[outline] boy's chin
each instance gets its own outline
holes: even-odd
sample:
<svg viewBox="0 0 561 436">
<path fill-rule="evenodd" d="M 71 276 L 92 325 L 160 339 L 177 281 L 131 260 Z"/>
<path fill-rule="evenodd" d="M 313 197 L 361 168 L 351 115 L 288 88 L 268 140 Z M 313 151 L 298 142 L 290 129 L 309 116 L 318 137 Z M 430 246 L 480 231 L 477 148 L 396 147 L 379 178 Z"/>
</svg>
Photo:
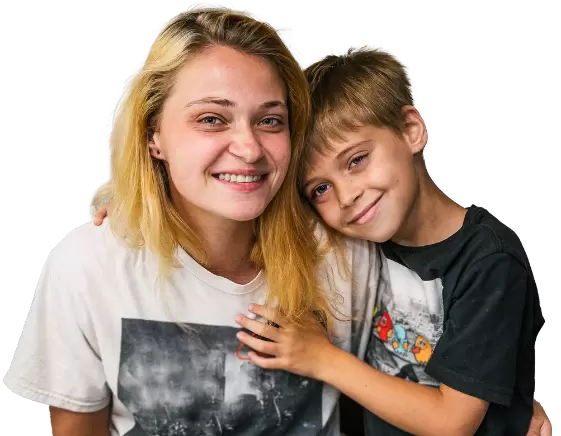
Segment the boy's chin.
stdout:
<svg viewBox="0 0 561 436">
<path fill-rule="evenodd" d="M 352 228 L 348 228 L 340 230 L 339 231 L 345 235 L 353 238 L 365 240 L 376 243 L 381 243 L 386 242 L 392 238 L 395 233 L 395 229 L 391 228 L 380 228 L 380 226 L 370 226 L 366 225 L 364 226 L 357 226 Z"/>
</svg>

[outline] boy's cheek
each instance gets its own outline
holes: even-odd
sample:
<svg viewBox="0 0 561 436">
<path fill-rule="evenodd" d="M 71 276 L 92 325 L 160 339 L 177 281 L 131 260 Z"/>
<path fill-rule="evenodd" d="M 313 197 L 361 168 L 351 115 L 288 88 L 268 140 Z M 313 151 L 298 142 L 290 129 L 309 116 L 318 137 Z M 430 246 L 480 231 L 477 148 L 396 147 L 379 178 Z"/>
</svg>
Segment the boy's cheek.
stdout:
<svg viewBox="0 0 561 436">
<path fill-rule="evenodd" d="M 340 215 L 337 211 L 329 210 L 325 210 L 319 213 L 326 225 L 340 232 L 345 232 L 341 225 L 341 219 Z"/>
</svg>

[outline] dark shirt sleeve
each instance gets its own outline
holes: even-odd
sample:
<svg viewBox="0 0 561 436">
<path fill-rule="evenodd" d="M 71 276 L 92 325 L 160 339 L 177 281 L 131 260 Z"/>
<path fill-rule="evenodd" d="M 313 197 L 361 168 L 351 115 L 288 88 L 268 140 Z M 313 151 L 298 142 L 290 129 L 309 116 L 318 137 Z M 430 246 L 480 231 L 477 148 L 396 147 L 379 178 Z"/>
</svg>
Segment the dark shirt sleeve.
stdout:
<svg viewBox="0 0 561 436">
<path fill-rule="evenodd" d="M 460 277 L 447 308 L 445 303 L 444 331 L 426 368 L 426 372 L 441 383 L 454 389 L 489 402 L 508 406 L 512 397 L 517 371 L 517 358 L 522 326 L 528 324 L 523 322 L 528 282 L 531 278 L 525 266 L 508 253 L 495 253 L 485 257 L 468 267 Z"/>
</svg>

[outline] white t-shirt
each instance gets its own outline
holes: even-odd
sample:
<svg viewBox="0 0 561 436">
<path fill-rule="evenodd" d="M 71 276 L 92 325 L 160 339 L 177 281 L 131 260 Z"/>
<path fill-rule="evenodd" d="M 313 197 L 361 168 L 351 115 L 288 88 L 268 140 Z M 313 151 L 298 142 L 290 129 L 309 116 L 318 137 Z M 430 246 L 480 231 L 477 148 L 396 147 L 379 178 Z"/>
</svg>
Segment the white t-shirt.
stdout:
<svg viewBox="0 0 561 436">
<path fill-rule="evenodd" d="M 208 272 L 182 250 L 178 255 L 182 267 L 173 269 L 171 280 L 162 287 L 158 279 L 159 258 L 147 249 L 131 250 L 113 235 L 106 221 L 100 228 L 89 223 L 71 232 L 50 254 L 43 269 L 32 305 L 11 366 L 4 380 L 10 389 L 21 396 L 56 407 L 78 412 L 95 412 L 112 403 L 112 435 L 142 436 L 163 435 L 339 435 L 337 406 L 338 392 L 330 386 L 286 372 L 261 369 L 246 359 L 247 351 L 234 336 L 239 328 L 233 319 L 237 313 L 246 313 L 249 303 L 263 303 L 266 290 L 263 272 L 244 286 Z M 352 321 L 337 321 L 333 341 L 339 346 L 363 358 L 371 326 L 371 318 L 379 271 L 379 256 L 374 246 L 362 241 L 348 241 L 347 255 L 353 279 L 347 278 L 337 265 L 335 254 L 330 253 L 320 271 L 327 292 L 337 291 L 341 296 L 338 308 L 343 315 L 352 315 Z"/>
</svg>

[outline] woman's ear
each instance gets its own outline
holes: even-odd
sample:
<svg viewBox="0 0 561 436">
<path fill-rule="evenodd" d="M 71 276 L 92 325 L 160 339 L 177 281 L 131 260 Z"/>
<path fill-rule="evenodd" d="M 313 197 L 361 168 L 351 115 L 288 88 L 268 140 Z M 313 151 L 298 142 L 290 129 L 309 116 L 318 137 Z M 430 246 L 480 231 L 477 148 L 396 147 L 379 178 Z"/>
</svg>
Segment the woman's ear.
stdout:
<svg viewBox="0 0 561 436">
<path fill-rule="evenodd" d="M 165 158 L 162 150 L 161 143 L 159 135 L 159 132 L 154 132 L 154 133 L 148 143 L 150 154 L 153 157 L 160 160 L 165 160 Z"/>
</svg>

